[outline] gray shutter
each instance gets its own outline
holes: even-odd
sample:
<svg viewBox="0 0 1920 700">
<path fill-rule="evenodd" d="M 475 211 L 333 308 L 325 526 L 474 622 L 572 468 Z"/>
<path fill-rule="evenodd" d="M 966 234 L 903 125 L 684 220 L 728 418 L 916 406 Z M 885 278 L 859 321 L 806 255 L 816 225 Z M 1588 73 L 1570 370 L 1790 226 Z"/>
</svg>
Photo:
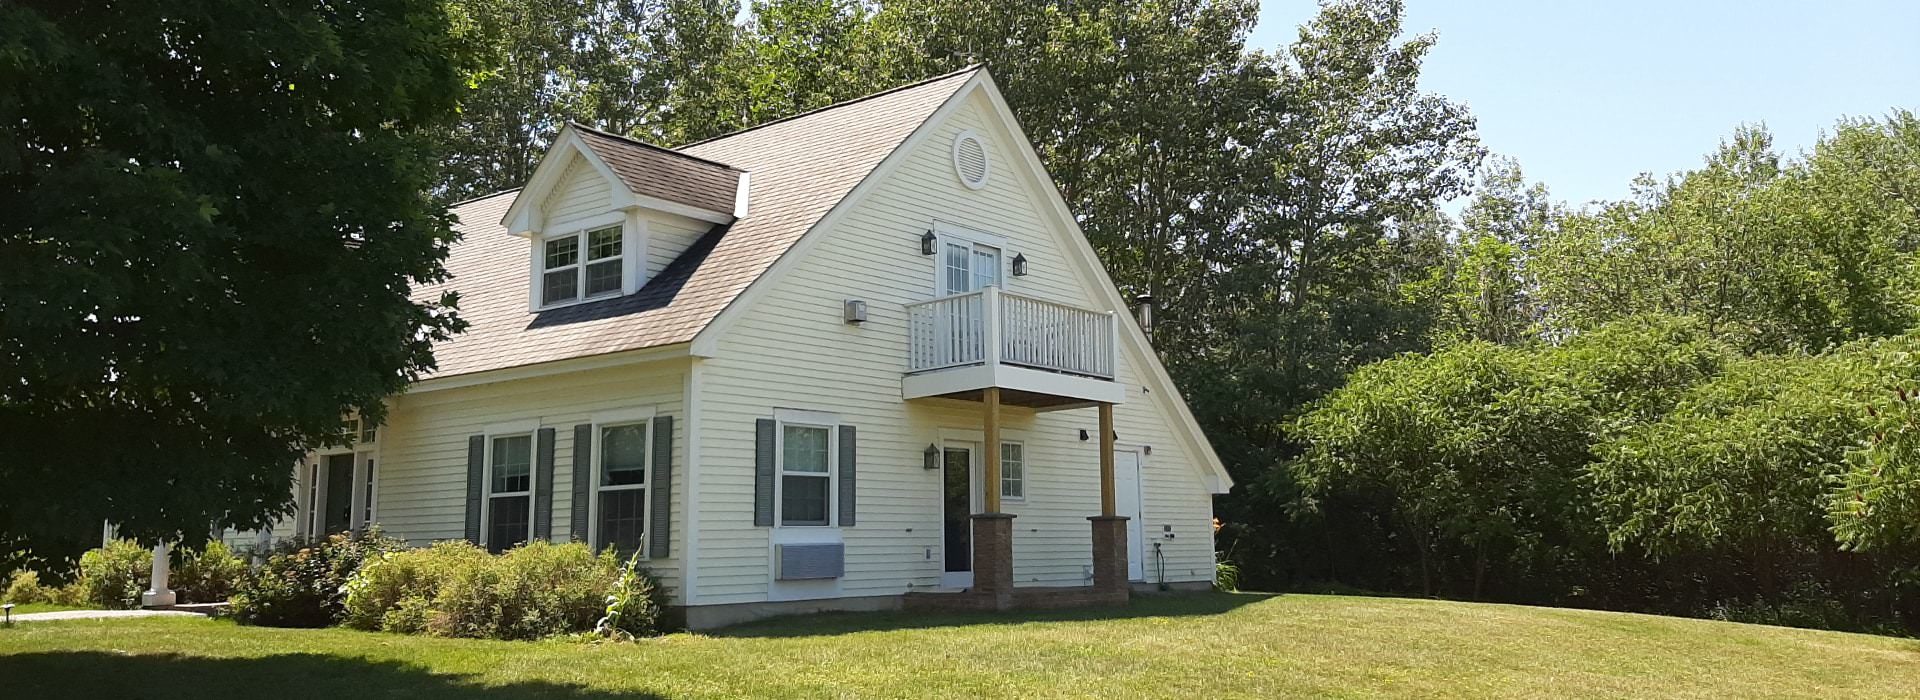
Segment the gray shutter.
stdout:
<svg viewBox="0 0 1920 700">
<path fill-rule="evenodd" d="M 589 522 L 591 485 L 593 480 L 591 464 L 593 429 L 592 424 L 579 424 L 574 427 L 570 519 L 570 537 L 572 541 L 587 542 L 589 537 Z"/>
<path fill-rule="evenodd" d="M 774 514 L 775 420 L 762 418 L 756 421 L 755 463 L 754 482 L 754 525 L 770 527 L 774 524 Z"/>
<path fill-rule="evenodd" d="M 662 560 L 670 555 L 671 528 L 672 516 L 671 507 L 673 420 L 671 416 L 658 416 L 653 419 L 652 474 L 648 488 L 651 505 L 649 528 L 650 550 L 649 557 Z"/>
<path fill-rule="evenodd" d="M 469 437 L 468 448 L 465 537 L 470 543 L 479 544 L 481 535 L 481 504 L 485 465 L 485 435 L 474 435 Z"/>
<path fill-rule="evenodd" d="M 838 501 L 839 527 L 856 525 L 856 431 L 854 426 L 840 425 L 839 430 L 838 459 Z"/>
<path fill-rule="evenodd" d="M 555 461 L 555 428 L 542 428 L 537 431 L 535 450 L 535 482 L 533 504 L 533 540 L 551 540 L 552 507 L 554 499 L 553 489 Z"/>
</svg>

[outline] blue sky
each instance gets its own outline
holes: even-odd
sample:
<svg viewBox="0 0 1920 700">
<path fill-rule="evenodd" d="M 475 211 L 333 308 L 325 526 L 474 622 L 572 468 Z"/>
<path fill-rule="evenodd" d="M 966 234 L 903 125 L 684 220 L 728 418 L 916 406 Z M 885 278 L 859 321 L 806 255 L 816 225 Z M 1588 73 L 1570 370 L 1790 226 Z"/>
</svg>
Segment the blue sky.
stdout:
<svg viewBox="0 0 1920 700">
<path fill-rule="evenodd" d="M 1483 142 L 1494 152 L 1517 158 L 1530 180 L 1545 181 L 1555 198 L 1578 203 L 1628 196 L 1630 180 L 1639 172 L 1667 173 L 1692 168 L 1740 123 L 1766 123 L 1782 153 L 1793 154 L 1809 146 L 1841 116 L 1880 116 L 1895 106 L 1920 110 L 1920 0 L 1756 2 L 1615 0 L 1610 2 L 1407 0 L 1407 32 L 1437 31 L 1439 39 L 1422 72 L 1425 89 L 1466 103 L 1477 117 Z M 1248 44 L 1268 50 L 1290 43 L 1318 7 L 1310 0 L 1262 0 L 1260 23 Z"/>
</svg>

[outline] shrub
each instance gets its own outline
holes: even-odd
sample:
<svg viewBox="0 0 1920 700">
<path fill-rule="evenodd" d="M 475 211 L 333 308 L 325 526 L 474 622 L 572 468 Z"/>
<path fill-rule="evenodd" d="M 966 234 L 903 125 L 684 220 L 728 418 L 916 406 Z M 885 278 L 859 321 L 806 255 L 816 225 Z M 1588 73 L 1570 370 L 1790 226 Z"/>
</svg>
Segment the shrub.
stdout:
<svg viewBox="0 0 1920 700">
<path fill-rule="evenodd" d="M 46 602 L 63 607 L 84 607 L 88 604 L 85 591 L 77 580 L 58 587 L 51 587 L 46 589 Z"/>
<path fill-rule="evenodd" d="M 285 627 L 321 627 L 338 623 L 344 614 L 345 585 L 367 559 L 403 549 L 404 543 L 385 536 L 375 527 L 357 535 L 337 534 L 315 543 L 296 540 L 279 544 L 259 571 L 246 578 L 232 599 L 232 613 L 241 623 Z"/>
<path fill-rule="evenodd" d="M 491 566 L 494 558 L 478 547 L 463 541 L 438 542 L 429 548 L 387 553 L 366 562 L 346 585 L 344 624 L 358 629 L 417 634 L 425 632 L 437 598 L 446 583 L 456 577 L 472 575 L 469 570 Z"/>
<path fill-rule="evenodd" d="M 130 540 L 115 539 L 103 547 L 88 551 L 81 556 L 75 585 L 78 589 L 79 603 L 107 609 L 133 609 L 139 606 L 142 594 L 148 586 L 152 563 L 152 551 Z"/>
<path fill-rule="evenodd" d="M 54 590 L 40 583 L 39 576 L 36 572 L 29 570 L 21 570 L 14 573 L 11 577 L 3 595 L 0 595 L 0 602 L 22 604 L 50 602 Z"/>
<path fill-rule="evenodd" d="M 1216 563 L 1216 574 L 1214 582 L 1215 590 L 1225 592 L 1234 592 L 1239 590 L 1240 580 L 1240 568 L 1224 556 L 1219 556 Z"/>
<path fill-rule="evenodd" d="M 659 630 L 659 615 L 661 604 L 657 582 L 639 565 L 639 557 L 637 553 L 628 560 L 608 596 L 604 615 L 596 625 L 595 632 L 604 638 L 629 639 L 657 634 Z"/>
<path fill-rule="evenodd" d="M 250 571 L 248 565 L 221 541 L 209 541 L 201 551 L 183 550 L 180 563 L 176 568 L 172 582 L 177 593 L 184 602 L 209 603 L 227 601 Z"/>
<path fill-rule="evenodd" d="M 429 621 L 429 632 L 441 636 L 506 639 L 533 639 L 565 633 L 591 631 L 605 611 L 607 596 L 621 569 L 611 552 L 596 556 L 587 546 L 578 543 L 558 545 L 537 541 L 508 551 L 493 560 L 490 566 L 460 569 L 444 584 L 436 599 L 436 611 Z"/>
</svg>

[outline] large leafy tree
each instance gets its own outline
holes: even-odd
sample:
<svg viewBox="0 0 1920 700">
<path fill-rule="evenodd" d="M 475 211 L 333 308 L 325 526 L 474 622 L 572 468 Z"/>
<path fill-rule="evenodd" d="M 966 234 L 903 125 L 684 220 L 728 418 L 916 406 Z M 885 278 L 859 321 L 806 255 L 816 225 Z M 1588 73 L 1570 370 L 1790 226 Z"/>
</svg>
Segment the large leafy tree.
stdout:
<svg viewBox="0 0 1920 700">
<path fill-rule="evenodd" d="M 1843 121 L 1802 160 L 1783 163 L 1763 129 L 1741 128 L 1697 169 L 1660 183 L 1645 177 L 1638 180 L 1636 198 L 1565 217 L 1529 262 L 1550 331 L 1573 333 L 1634 313 L 1657 312 L 1699 315 L 1716 331 L 1754 352 L 1819 351 L 1859 338 L 1895 335 L 1915 323 L 1916 280 L 1912 256 L 1920 230 L 1920 179 L 1913 164 L 1920 153 L 1920 118 L 1898 110 L 1884 118 Z"/>
<path fill-rule="evenodd" d="M 441 5 L 430 0 L 344 0 L 288 3 L 182 0 L 165 3 L 10 2 L 0 12 L 0 209 L 8 212 L 0 234 L 0 532 L 46 545 L 61 537 L 88 537 L 104 518 L 142 539 L 206 533 L 210 525 L 262 526 L 286 505 L 294 459 L 315 445 L 342 439 L 342 417 L 352 410 L 379 421 L 382 400 L 432 365 L 430 343 L 459 328 L 447 297 L 434 304 L 409 301 L 410 289 L 445 278 L 441 263 L 452 235 L 445 212 L 425 198 L 437 174 L 422 132 L 451 116 L 461 76 Z"/>
</svg>

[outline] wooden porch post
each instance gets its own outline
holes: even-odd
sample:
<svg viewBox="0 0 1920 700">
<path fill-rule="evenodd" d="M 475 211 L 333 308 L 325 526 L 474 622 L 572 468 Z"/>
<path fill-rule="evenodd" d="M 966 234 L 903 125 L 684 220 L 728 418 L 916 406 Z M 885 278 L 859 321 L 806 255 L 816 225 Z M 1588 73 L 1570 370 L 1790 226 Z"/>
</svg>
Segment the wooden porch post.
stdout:
<svg viewBox="0 0 1920 700">
<path fill-rule="evenodd" d="M 983 390 L 985 458 L 984 486 L 985 492 L 984 513 L 1001 513 L 1001 483 L 1000 396 L 1000 389 L 996 387 L 988 387 Z"/>
<path fill-rule="evenodd" d="M 1111 517 L 1116 515 L 1115 452 L 1113 421 L 1113 403 L 1098 403 L 1099 440 L 1101 516 Z M 993 469 L 997 470 L 997 462 Z"/>
</svg>

